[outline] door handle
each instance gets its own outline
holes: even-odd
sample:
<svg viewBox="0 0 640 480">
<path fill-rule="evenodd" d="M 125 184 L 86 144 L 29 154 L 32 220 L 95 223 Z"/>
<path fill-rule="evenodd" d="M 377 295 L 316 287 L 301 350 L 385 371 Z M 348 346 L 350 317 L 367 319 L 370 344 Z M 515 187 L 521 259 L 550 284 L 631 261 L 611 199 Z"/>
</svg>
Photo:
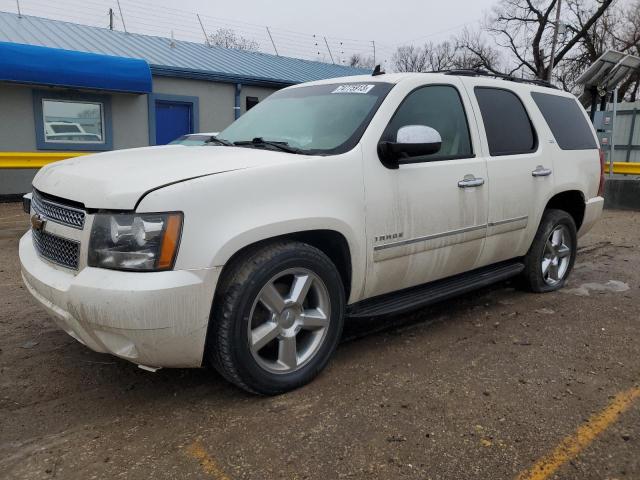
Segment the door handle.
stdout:
<svg viewBox="0 0 640 480">
<path fill-rule="evenodd" d="M 458 182 L 458 187 L 461 188 L 468 188 L 480 186 L 484 184 L 485 180 L 482 178 L 477 178 L 471 175 L 468 175 Z"/>
<path fill-rule="evenodd" d="M 551 175 L 552 171 L 551 169 L 543 167 L 542 165 L 538 165 L 535 170 L 532 171 L 532 176 L 535 177 L 543 177 Z"/>
</svg>

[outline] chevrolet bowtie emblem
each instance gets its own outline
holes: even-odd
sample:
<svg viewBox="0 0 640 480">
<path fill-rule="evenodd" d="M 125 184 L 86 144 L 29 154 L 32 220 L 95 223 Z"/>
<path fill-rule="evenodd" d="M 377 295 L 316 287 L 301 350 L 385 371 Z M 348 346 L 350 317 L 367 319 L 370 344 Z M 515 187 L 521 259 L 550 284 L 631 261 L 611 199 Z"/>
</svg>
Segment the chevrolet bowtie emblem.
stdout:
<svg viewBox="0 0 640 480">
<path fill-rule="evenodd" d="M 42 219 L 39 214 L 34 214 L 31 218 L 31 224 L 33 229 L 37 231 L 41 231 L 45 228 L 46 220 Z"/>
</svg>

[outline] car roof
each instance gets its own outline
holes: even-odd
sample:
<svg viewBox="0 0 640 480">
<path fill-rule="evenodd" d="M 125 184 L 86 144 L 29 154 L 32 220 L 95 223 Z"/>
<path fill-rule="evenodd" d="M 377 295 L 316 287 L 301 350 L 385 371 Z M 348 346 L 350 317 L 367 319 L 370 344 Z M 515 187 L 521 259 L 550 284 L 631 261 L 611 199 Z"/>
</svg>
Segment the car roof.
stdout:
<svg viewBox="0 0 640 480">
<path fill-rule="evenodd" d="M 491 75 L 457 73 L 454 71 L 449 72 L 434 72 L 418 73 L 414 72 L 392 73 L 386 73 L 374 76 L 372 75 L 362 75 L 334 78 L 304 83 L 289 87 L 287 89 L 316 85 L 375 82 L 380 82 L 397 84 L 410 79 L 423 78 L 437 84 L 439 82 L 446 83 L 450 82 L 451 78 L 455 77 L 473 85 L 494 86 L 498 88 L 505 88 L 516 91 L 537 91 L 576 98 L 571 94 L 555 88 L 551 86 L 546 86 L 534 80 L 530 82 L 525 79 L 520 79 L 515 77 L 505 78 L 497 78 Z"/>
</svg>

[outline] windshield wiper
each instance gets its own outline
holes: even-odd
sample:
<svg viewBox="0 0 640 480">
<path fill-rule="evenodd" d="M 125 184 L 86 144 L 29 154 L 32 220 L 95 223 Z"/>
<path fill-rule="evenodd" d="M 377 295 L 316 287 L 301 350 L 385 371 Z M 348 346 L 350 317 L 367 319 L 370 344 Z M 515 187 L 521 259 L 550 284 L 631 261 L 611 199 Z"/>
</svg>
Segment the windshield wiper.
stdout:
<svg viewBox="0 0 640 480">
<path fill-rule="evenodd" d="M 212 135 L 205 142 L 206 145 L 217 144 L 227 146 L 232 146 L 234 145 L 230 142 L 224 139 L 222 139 Z"/>
<path fill-rule="evenodd" d="M 249 141 L 237 141 L 233 142 L 234 145 L 239 146 L 254 146 L 258 147 L 263 146 L 270 146 L 286 152 L 296 154 L 301 153 L 301 150 L 297 148 L 289 146 L 287 142 L 281 141 L 271 141 L 265 140 L 261 137 L 256 137 Z"/>
</svg>

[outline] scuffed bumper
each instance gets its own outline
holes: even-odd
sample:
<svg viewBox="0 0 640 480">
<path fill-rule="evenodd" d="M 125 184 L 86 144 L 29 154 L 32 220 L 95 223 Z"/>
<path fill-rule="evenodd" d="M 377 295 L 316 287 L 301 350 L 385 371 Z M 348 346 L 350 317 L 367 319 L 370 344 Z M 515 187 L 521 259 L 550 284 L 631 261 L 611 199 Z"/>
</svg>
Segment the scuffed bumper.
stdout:
<svg viewBox="0 0 640 480">
<path fill-rule="evenodd" d="M 116 271 L 87 267 L 76 273 L 54 265 L 39 257 L 33 246 L 30 231 L 20 239 L 19 252 L 23 281 L 30 292 L 53 317 L 60 328 L 79 341 L 95 351 L 109 353 L 138 364 L 153 367 L 201 367 L 211 306 L 220 268 L 144 273 Z"/>
<path fill-rule="evenodd" d="M 604 197 L 594 197 L 585 202 L 585 210 L 582 224 L 578 232 L 578 237 L 580 237 L 587 233 L 594 225 L 601 216 L 602 214 L 604 203 Z"/>
</svg>

